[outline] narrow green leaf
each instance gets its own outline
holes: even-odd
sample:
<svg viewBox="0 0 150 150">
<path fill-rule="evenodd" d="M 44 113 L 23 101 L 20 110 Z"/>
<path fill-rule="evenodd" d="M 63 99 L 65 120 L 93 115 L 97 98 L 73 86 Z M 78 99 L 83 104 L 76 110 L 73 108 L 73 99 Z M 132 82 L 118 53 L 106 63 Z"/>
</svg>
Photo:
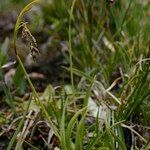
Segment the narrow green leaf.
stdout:
<svg viewBox="0 0 150 150">
<path fill-rule="evenodd" d="M 62 150 L 66 150 L 67 149 L 66 146 L 66 137 L 65 133 L 66 135 L 65 130 L 65 112 L 67 101 L 66 102 L 62 102 L 62 106 L 61 104 L 62 109 L 62 113 L 60 125 L 60 138 L 61 146 Z"/>
<path fill-rule="evenodd" d="M 80 124 L 77 124 L 76 140 L 75 143 L 75 150 L 82 150 L 83 148 L 83 142 L 84 138 L 83 140 L 85 127 L 84 123 L 86 115 L 86 111 L 82 113 L 82 117 L 79 123 Z"/>
<path fill-rule="evenodd" d="M 119 145 L 119 150 L 127 150 L 127 149 L 124 142 L 120 139 L 121 138 L 116 135 L 115 134 L 112 130 L 109 130 L 110 132 L 113 136 L 116 142 L 117 141 Z"/>
<path fill-rule="evenodd" d="M 67 145 L 67 149 L 70 150 L 72 149 L 71 142 L 71 133 L 74 126 L 79 115 L 86 111 L 87 109 L 87 107 L 85 107 L 81 109 L 77 112 L 76 113 L 71 119 L 69 123 L 68 122 L 68 126 L 66 132 L 66 137 L 67 137 L 66 141 Z"/>
</svg>

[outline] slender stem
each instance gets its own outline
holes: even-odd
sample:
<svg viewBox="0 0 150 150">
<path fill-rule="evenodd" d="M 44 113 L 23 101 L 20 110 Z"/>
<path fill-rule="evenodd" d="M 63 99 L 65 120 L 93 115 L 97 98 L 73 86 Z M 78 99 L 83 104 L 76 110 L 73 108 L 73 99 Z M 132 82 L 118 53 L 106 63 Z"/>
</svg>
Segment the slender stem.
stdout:
<svg viewBox="0 0 150 150">
<path fill-rule="evenodd" d="M 21 60 L 19 56 L 17 55 L 16 54 L 19 63 L 26 77 L 33 92 L 33 94 L 35 98 L 36 101 L 38 102 L 42 109 L 45 115 L 48 120 L 50 125 L 53 130 L 55 135 L 60 139 L 60 137 L 58 133 L 58 130 L 53 123 L 50 118 L 49 115 L 46 110 L 44 106 L 40 100 L 40 99 L 31 81 L 27 73 Z"/>
<path fill-rule="evenodd" d="M 73 11 L 76 0 L 73 0 L 71 7 L 69 18 L 69 57 L 70 61 L 69 59 L 70 63 L 70 70 L 71 82 L 73 93 L 73 97 L 75 97 L 75 93 L 74 82 L 73 71 L 73 67 L 72 52 L 72 44 L 71 31 L 72 33 L 71 25 L 71 21 L 73 17 Z"/>
</svg>

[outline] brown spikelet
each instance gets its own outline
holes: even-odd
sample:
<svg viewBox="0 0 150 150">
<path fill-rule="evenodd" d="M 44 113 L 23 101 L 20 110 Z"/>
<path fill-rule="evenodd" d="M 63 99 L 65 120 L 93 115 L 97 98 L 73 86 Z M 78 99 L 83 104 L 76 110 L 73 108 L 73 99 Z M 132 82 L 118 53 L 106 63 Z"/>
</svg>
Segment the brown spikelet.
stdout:
<svg viewBox="0 0 150 150">
<path fill-rule="evenodd" d="M 22 36 L 22 38 L 26 40 L 26 41 L 30 43 L 30 49 L 31 55 L 34 60 L 37 58 L 39 51 L 37 47 L 37 43 L 35 38 L 34 37 L 31 33 L 29 29 L 26 24 L 28 23 L 23 23 Z"/>
<path fill-rule="evenodd" d="M 39 52 L 39 51 L 35 45 L 32 44 L 34 43 L 30 43 L 30 47 L 32 58 L 35 60 L 36 59 Z"/>
</svg>

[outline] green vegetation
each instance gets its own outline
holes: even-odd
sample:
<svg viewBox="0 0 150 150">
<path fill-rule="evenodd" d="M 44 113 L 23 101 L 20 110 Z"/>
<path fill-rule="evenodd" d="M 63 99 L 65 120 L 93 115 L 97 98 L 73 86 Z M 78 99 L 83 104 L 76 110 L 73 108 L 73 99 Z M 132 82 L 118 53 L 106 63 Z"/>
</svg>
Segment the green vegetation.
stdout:
<svg viewBox="0 0 150 150">
<path fill-rule="evenodd" d="M 121 1 L 97 0 L 74 0 L 70 1 L 66 0 L 35 0 L 25 5 L 20 14 L 16 19 L 16 23 L 14 29 L 13 38 L 6 38 L 5 41 L 1 41 L 0 50 L 0 89 L 1 95 L 0 132 L 0 147 L 8 150 L 15 149 L 19 150 L 32 149 L 52 149 L 57 148 L 63 150 L 116 150 L 141 149 L 146 150 L 150 149 L 150 49 L 150 40 L 149 36 L 150 30 L 150 2 L 134 0 Z M 32 79 L 28 72 L 28 68 L 22 58 L 21 52 L 26 50 L 19 48 L 19 40 L 22 35 L 30 51 L 29 51 L 35 63 L 40 62 L 38 68 L 48 65 L 49 63 L 54 63 L 53 67 L 48 66 L 48 71 L 56 67 L 56 74 L 51 75 L 61 77 L 59 83 L 54 84 L 53 82 L 46 84 L 44 91 L 38 91 L 36 85 Z M 15 72 L 12 78 L 11 84 L 6 81 L 6 65 L 9 61 L 8 50 L 10 41 L 13 41 L 13 49 L 16 56 L 17 63 L 15 67 Z M 49 54 L 53 57 L 58 57 L 54 55 L 59 53 L 58 60 L 53 62 L 50 57 L 41 57 L 42 53 L 37 45 L 44 45 L 49 37 L 51 40 L 46 55 Z M 8 4 L 11 10 L 17 2 L 7 0 L 2 4 L 5 8 Z M 19 1 L 18 8 L 26 3 Z M 50 76 L 45 79 L 49 81 Z M 59 61 L 60 65 L 56 65 Z M 13 88 L 9 87 L 13 84 Z"/>
</svg>

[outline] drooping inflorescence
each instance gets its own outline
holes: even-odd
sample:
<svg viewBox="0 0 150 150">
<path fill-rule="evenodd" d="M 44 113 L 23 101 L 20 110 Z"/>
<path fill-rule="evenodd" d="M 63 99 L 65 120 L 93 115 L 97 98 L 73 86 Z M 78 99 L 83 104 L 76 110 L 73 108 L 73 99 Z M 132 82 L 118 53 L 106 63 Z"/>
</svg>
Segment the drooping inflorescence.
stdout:
<svg viewBox="0 0 150 150">
<path fill-rule="evenodd" d="M 34 60 L 36 59 L 39 52 L 38 47 L 37 49 L 37 44 L 36 40 L 32 34 L 31 33 L 28 27 L 27 28 L 27 23 L 23 23 L 22 36 L 22 38 L 26 40 L 26 41 L 30 43 L 30 49 L 31 55 Z"/>
</svg>

